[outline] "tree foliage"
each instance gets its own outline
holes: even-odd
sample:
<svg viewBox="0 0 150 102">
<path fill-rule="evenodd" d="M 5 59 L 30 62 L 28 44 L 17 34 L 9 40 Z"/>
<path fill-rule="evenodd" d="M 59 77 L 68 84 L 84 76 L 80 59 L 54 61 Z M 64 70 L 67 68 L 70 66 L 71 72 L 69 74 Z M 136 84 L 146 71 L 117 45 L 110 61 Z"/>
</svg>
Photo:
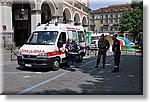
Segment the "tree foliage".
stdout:
<svg viewBox="0 0 150 102">
<path fill-rule="evenodd" d="M 131 19 L 130 12 L 128 11 L 124 11 L 122 15 L 122 18 L 120 20 L 120 28 L 122 32 L 126 31 L 130 31 L 129 30 L 131 27 Z"/>
<path fill-rule="evenodd" d="M 133 34 L 133 38 L 134 36 L 133 41 L 134 41 L 138 33 L 143 32 L 143 1 L 139 3 L 135 3 L 131 4 L 131 8 L 133 8 L 129 11 L 124 11 L 122 15 L 122 18 L 120 20 L 120 26 L 121 32 L 128 31 Z"/>
</svg>

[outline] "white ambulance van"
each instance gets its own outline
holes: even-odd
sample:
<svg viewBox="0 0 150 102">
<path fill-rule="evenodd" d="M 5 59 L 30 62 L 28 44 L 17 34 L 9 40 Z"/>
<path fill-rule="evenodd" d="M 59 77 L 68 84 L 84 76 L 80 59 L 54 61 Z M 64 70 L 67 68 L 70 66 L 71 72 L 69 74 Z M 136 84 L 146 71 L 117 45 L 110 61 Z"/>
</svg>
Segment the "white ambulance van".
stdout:
<svg viewBox="0 0 150 102">
<path fill-rule="evenodd" d="M 76 38 L 77 45 L 78 43 L 80 47 L 80 49 L 78 53 L 78 60 L 81 61 L 82 61 L 84 55 L 85 57 L 86 49 L 85 37 L 84 28 L 81 26 L 77 26 L 66 24 L 57 24 L 59 25 L 51 24 L 43 24 L 39 26 L 33 32 L 26 43 L 19 49 L 17 57 L 18 63 L 21 66 L 25 67 L 44 68 L 50 68 L 53 70 L 58 70 L 61 63 L 63 63 L 67 61 L 66 57 L 65 48 L 68 38 L 72 38 L 72 37 Z"/>
</svg>

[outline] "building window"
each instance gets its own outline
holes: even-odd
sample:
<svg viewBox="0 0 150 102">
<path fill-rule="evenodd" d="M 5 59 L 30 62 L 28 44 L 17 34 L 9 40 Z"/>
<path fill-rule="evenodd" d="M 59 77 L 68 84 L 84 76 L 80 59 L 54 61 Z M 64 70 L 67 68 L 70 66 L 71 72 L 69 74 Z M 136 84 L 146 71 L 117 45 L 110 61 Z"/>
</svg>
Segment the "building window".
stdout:
<svg viewBox="0 0 150 102">
<path fill-rule="evenodd" d="M 108 31 L 108 25 L 106 28 L 106 31 Z"/>
<path fill-rule="evenodd" d="M 108 18 L 108 15 L 105 15 L 106 18 Z"/>
<path fill-rule="evenodd" d="M 92 26 L 93 24 L 94 26 L 94 21 L 90 21 Z"/>
<path fill-rule="evenodd" d="M 118 11 L 118 9 L 115 9 L 115 11 Z"/>
<path fill-rule="evenodd" d="M 111 18 L 110 20 L 110 24 L 113 24 L 113 20 Z"/>
<path fill-rule="evenodd" d="M 120 18 L 120 14 L 118 14 L 118 18 Z"/>
<path fill-rule="evenodd" d="M 121 11 L 124 9 L 120 8 L 120 12 Z"/>
<path fill-rule="evenodd" d="M 105 24 L 108 24 L 108 20 L 105 20 Z"/>
<path fill-rule="evenodd" d="M 103 19 L 103 15 L 100 15 L 100 19 Z"/>
<path fill-rule="evenodd" d="M 118 31 L 118 27 L 116 26 L 114 26 L 114 31 Z"/>
<path fill-rule="evenodd" d="M 103 23 L 106 24 L 106 20 L 105 19 Z"/>
<path fill-rule="evenodd" d="M 127 7 L 126 10 L 129 10 Z"/>
<path fill-rule="evenodd" d="M 110 18 L 113 18 L 113 14 L 110 14 Z"/>
<path fill-rule="evenodd" d="M 100 18 L 99 15 L 95 15 L 95 19 L 99 19 Z"/>
<path fill-rule="evenodd" d="M 103 31 L 108 31 L 108 26 L 105 26 L 103 29 Z"/>
<path fill-rule="evenodd" d="M 120 19 L 118 19 L 118 25 L 120 23 Z"/>
<path fill-rule="evenodd" d="M 103 24 L 103 20 L 100 20 L 100 23 Z"/>
<path fill-rule="evenodd" d="M 118 18 L 118 14 L 116 14 L 116 18 Z"/>
<path fill-rule="evenodd" d="M 115 16 L 117 15 L 113 14 L 113 18 L 117 18 Z"/>
<path fill-rule="evenodd" d="M 100 31 L 103 31 L 103 27 L 100 27 Z"/>
<path fill-rule="evenodd" d="M 111 31 L 113 31 L 113 27 L 111 25 L 110 30 Z"/>
<path fill-rule="evenodd" d="M 118 20 L 116 18 L 114 21 L 114 24 L 118 24 Z"/>
<path fill-rule="evenodd" d="M 92 17 L 94 20 L 94 15 Z"/>
<path fill-rule="evenodd" d="M 118 31 L 118 27 L 116 27 L 115 30 Z"/>
</svg>

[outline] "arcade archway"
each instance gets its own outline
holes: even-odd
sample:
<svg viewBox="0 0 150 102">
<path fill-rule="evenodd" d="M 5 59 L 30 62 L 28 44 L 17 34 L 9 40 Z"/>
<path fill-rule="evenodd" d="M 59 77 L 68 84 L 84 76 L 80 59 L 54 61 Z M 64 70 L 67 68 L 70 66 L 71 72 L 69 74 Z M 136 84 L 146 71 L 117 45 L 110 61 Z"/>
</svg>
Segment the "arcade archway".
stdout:
<svg viewBox="0 0 150 102">
<path fill-rule="evenodd" d="M 87 20 L 85 16 L 84 16 L 82 20 L 82 25 L 85 26 L 87 25 Z"/>
<path fill-rule="evenodd" d="M 51 13 L 49 5 L 45 2 L 44 1 L 41 7 L 42 12 L 41 15 L 41 22 L 42 24 L 49 23 L 50 20 L 51 22 Z"/>
<path fill-rule="evenodd" d="M 71 10 L 70 12 L 69 8 L 65 8 L 63 12 L 63 22 L 65 22 L 66 23 L 70 21 L 72 16 L 71 15 Z"/>
<path fill-rule="evenodd" d="M 41 12 L 42 10 L 41 17 L 41 22 L 42 24 L 49 23 L 52 19 L 55 14 L 56 8 L 55 8 L 53 3 L 49 0 L 46 0 L 42 2 L 41 7 Z"/>
<path fill-rule="evenodd" d="M 79 25 L 80 23 L 80 18 L 79 13 L 75 13 L 74 18 L 75 25 Z"/>
</svg>

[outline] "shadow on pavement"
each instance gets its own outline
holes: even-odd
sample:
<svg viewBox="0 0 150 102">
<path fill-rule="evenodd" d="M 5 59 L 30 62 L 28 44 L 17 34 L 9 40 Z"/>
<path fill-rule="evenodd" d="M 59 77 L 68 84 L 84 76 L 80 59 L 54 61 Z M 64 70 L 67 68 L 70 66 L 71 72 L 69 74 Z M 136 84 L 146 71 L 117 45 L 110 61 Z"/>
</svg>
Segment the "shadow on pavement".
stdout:
<svg viewBox="0 0 150 102">
<path fill-rule="evenodd" d="M 47 68 L 34 68 L 22 67 L 21 68 L 20 66 L 15 69 L 19 70 L 24 71 L 37 72 L 46 72 L 53 71 Z"/>
<path fill-rule="evenodd" d="M 74 81 L 74 84 L 82 80 L 82 78 L 86 78 L 85 82 L 78 85 L 78 88 L 80 88 L 81 92 L 76 91 L 72 90 L 75 88 L 72 86 L 65 87 L 59 90 L 49 89 L 50 90 L 45 90 L 44 89 L 43 94 L 50 95 L 91 95 L 143 95 L 143 64 L 142 60 L 143 58 L 142 56 L 128 55 L 122 55 L 121 58 L 120 71 L 116 73 L 112 73 L 111 70 L 113 69 L 112 62 L 113 64 L 113 60 L 109 61 L 105 69 L 102 69 L 102 67 L 96 68 L 95 69 L 90 67 L 94 65 L 94 63 L 91 64 L 86 66 L 86 67 L 80 69 L 81 72 L 84 73 L 83 75 L 81 75 L 79 79 Z M 85 74 L 89 74 L 88 75 L 93 78 L 91 79 L 87 79 Z M 33 93 L 36 94 L 40 94 L 38 93 Z M 111 65 L 109 65 L 110 62 Z"/>
<path fill-rule="evenodd" d="M 42 90 L 42 94 L 40 92 L 32 93 L 26 93 L 28 94 L 37 95 L 79 95 L 143 95 L 143 57 L 138 55 L 123 55 L 121 56 L 120 71 L 116 73 L 111 73 L 111 71 L 113 68 L 113 59 L 107 62 L 106 67 L 105 69 L 102 69 L 102 67 L 96 68 L 94 68 L 95 62 L 90 63 L 84 67 L 78 68 L 81 73 L 82 73 L 77 80 L 76 80 L 69 85 L 71 86 L 63 87 L 62 88 L 57 90 L 53 89 L 50 88 L 46 90 Z M 17 67 L 18 70 L 27 71 L 33 71 L 35 72 L 39 71 L 46 72 L 50 70 L 33 69 L 27 68 Z M 74 90 L 73 84 L 75 84 L 78 82 L 82 82 L 84 79 L 84 83 L 81 83 L 76 87 L 80 89 L 80 91 L 78 91 Z M 87 63 L 85 62 L 88 60 L 92 60 L 87 58 L 87 60 L 81 64 Z M 75 74 L 76 74 L 76 72 L 72 73 Z M 114 56 L 110 56 L 108 57 L 112 57 Z"/>
</svg>

